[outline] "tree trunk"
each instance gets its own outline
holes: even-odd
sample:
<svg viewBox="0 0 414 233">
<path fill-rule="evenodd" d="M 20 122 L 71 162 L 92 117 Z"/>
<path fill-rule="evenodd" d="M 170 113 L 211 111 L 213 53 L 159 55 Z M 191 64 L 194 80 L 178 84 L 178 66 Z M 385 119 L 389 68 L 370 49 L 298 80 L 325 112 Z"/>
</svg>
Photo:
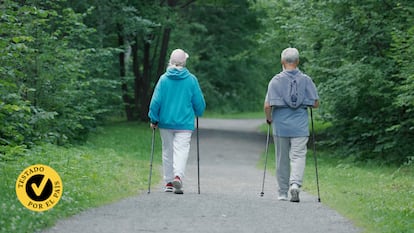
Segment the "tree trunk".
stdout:
<svg viewBox="0 0 414 233">
<path fill-rule="evenodd" d="M 134 42 L 132 46 L 132 56 L 133 58 L 132 69 L 134 76 L 134 104 L 135 108 L 138 112 L 139 117 L 141 114 L 140 109 L 141 111 L 140 104 L 140 100 L 143 96 L 143 94 L 141 90 L 143 85 L 143 78 L 141 75 L 139 67 L 140 67 L 140 63 L 138 53 L 139 49 L 138 42 L 138 37 L 136 36 Z"/>
<path fill-rule="evenodd" d="M 142 64 L 143 68 L 142 75 L 139 70 L 140 65 L 138 53 L 139 49 L 138 42 L 138 37 L 136 37 L 134 45 L 132 47 L 133 62 L 134 84 L 134 94 L 135 98 L 134 100 L 135 106 L 138 111 L 138 116 L 140 120 L 144 121 L 148 121 L 148 116 L 147 116 L 151 94 L 150 87 L 150 79 L 151 81 L 150 72 L 151 67 L 150 60 L 150 52 L 151 44 L 146 41 L 143 42 L 144 46 L 143 51 L 143 59 Z"/>
<path fill-rule="evenodd" d="M 161 47 L 159 59 L 158 63 L 157 76 L 157 80 L 164 72 L 166 67 L 165 66 L 167 54 L 168 46 L 170 38 L 171 28 L 168 27 L 164 29 Z"/>
<path fill-rule="evenodd" d="M 133 119 L 133 112 L 131 106 L 131 100 L 128 94 L 128 87 L 127 83 L 125 79 L 126 74 L 125 59 L 125 52 L 120 52 L 119 55 L 119 62 L 120 66 L 119 69 L 121 81 L 121 85 L 123 104 L 124 102 L 126 116 L 128 121 L 132 121 Z M 119 47 L 124 48 L 125 44 L 124 42 L 124 38 L 121 33 L 122 31 L 122 26 L 118 24 L 118 43 Z"/>
<path fill-rule="evenodd" d="M 150 60 L 150 48 L 151 44 L 149 42 L 145 42 L 144 44 L 144 48 L 143 69 L 143 76 L 141 86 L 141 91 L 140 107 L 139 112 L 140 112 L 139 116 L 142 121 L 147 121 L 148 119 L 147 112 L 148 114 L 150 100 L 152 93 L 152 91 L 150 91 L 150 79 L 151 81 L 150 72 L 151 67 Z"/>
</svg>

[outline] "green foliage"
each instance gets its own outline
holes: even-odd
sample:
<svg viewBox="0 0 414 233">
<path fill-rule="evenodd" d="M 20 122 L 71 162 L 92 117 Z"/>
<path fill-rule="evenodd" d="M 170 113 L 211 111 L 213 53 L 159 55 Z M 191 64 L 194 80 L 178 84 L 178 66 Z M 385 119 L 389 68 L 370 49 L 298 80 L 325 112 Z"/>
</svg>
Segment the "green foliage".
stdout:
<svg viewBox="0 0 414 233">
<path fill-rule="evenodd" d="M 76 1 L 67 5 L 74 8 L 77 12 L 89 12 L 84 19 L 85 24 L 92 28 L 96 29 L 96 33 L 91 37 L 91 41 L 95 42 L 97 47 L 101 47 L 118 53 L 108 60 L 97 58 L 111 66 L 111 70 L 105 74 L 105 80 L 110 80 L 118 82 L 118 90 L 117 95 L 122 95 L 122 102 L 113 98 L 108 103 L 117 104 L 119 108 L 111 109 L 112 114 L 125 114 L 128 120 L 147 119 L 148 104 L 152 93 L 151 85 L 157 80 L 156 76 L 157 70 L 157 61 L 159 58 L 159 46 L 162 34 L 162 23 L 166 20 L 164 15 L 168 14 L 166 7 L 162 7 L 162 3 L 153 1 L 153 2 L 139 0 L 129 1 L 112 1 L 106 0 L 102 1 Z M 96 59 L 90 63 L 96 65 Z"/>
<path fill-rule="evenodd" d="M 396 93 L 395 102 L 393 102 L 393 107 L 399 111 L 396 114 L 396 120 L 390 124 L 386 130 L 395 137 L 394 142 L 398 140 L 398 142 L 414 142 L 414 63 L 414 59 L 412 55 L 414 54 L 414 26 L 404 31 L 395 31 L 393 34 L 393 39 L 394 41 L 392 45 L 391 56 L 395 61 L 400 70 L 396 75 L 396 77 L 399 81 L 400 85 L 394 87 L 394 92 Z M 412 159 L 411 149 L 409 148 L 410 144 L 400 143 L 396 143 L 400 153 Z M 414 11 L 412 7 L 411 12 Z"/>
<path fill-rule="evenodd" d="M 275 1 L 264 0 L 176 1 L 111 0 L 99 1 L 17 1 L 5 0 L 0 6 L 2 16 L 0 20 L 0 92 L 0 159 L 11 159 L 40 141 L 62 144 L 83 140 L 107 116 L 121 115 L 124 110 L 129 119 L 146 119 L 147 107 L 153 87 L 163 71 L 168 52 L 180 46 L 190 53 L 189 69 L 198 77 L 206 98 L 208 110 L 225 113 L 261 111 L 267 83 L 275 73 L 280 71 L 279 54 L 285 47 L 294 46 L 301 51 L 301 68 L 314 79 L 320 92 L 322 117 L 334 125 L 330 127 L 331 143 L 358 154 L 357 158 L 362 160 L 379 159 L 387 163 L 404 163 L 411 155 L 409 146 L 413 141 L 414 120 L 413 73 L 413 2 L 409 0 L 396 1 L 352 0 L 319 1 L 313 0 L 294 2 L 289 0 Z"/>
<path fill-rule="evenodd" d="M 288 46 L 297 47 L 301 53 L 301 68 L 311 76 L 317 84 L 321 100 L 321 111 L 326 119 L 334 124 L 331 128 L 332 143 L 356 154 L 359 160 L 377 159 L 387 163 L 403 163 L 410 155 L 409 145 L 413 143 L 412 98 L 413 88 L 412 71 L 412 30 L 409 22 L 413 21 L 413 1 L 347 1 L 343 0 L 333 1 L 304 1 L 300 2 L 282 1 L 264 1 L 258 1 L 257 7 L 264 9 L 268 14 L 262 25 L 270 29 L 261 35 L 261 43 L 266 47 L 275 46 L 279 51 Z"/>
<path fill-rule="evenodd" d="M 146 190 L 148 183 L 149 156 L 151 143 L 151 132 L 147 124 L 127 123 L 115 123 L 110 126 L 101 127 L 98 134 L 92 134 L 89 140 L 82 146 L 73 146 L 69 148 L 60 147 L 49 144 L 41 146 L 37 146 L 17 160 L 8 162 L 0 161 L 0 177 L 2 177 L 0 197 L 1 208 L 0 213 L 0 232 L 38 232 L 43 229 L 52 226 L 57 220 L 73 215 L 90 208 L 110 203 Z M 15 183 L 18 176 L 26 167 L 39 163 L 48 165 L 57 171 L 63 182 L 63 195 L 58 204 L 52 209 L 41 213 L 33 212 L 23 207 L 16 197 L 15 190 Z M 154 164 L 160 164 L 160 142 L 157 136 Z M 161 179 L 158 169 L 154 169 L 152 182 L 157 183 Z"/>
<path fill-rule="evenodd" d="M 258 20 L 260 13 L 252 8 L 252 4 L 248 1 L 224 0 L 226 1 L 207 1 L 197 2 L 181 13 L 177 26 L 174 27 L 171 42 L 171 48 L 182 47 L 188 50 L 190 54 L 188 65 L 191 70 L 198 78 L 206 99 L 208 109 L 216 112 L 231 113 L 243 111 L 257 111 L 261 109 L 263 100 L 267 77 L 262 75 L 260 67 L 260 57 L 256 56 L 257 43 L 254 36 L 260 27 Z"/>
<path fill-rule="evenodd" d="M 62 2 L 48 1 L 27 1 L 22 5 L 14 1 L 6 1 L 1 7 L 2 15 L 0 22 L 0 74 L 2 78 L 0 85 L 2 95 L 0 101 L 0 129 L 0 159 L 10 159 L 15 155 L 20 154 L 27 148 L 40 141 L 46 141 L 63 144 L 84 138 L 92 128 L 96 126 L 98 117 L 107 112 L 109 108 L 104 106 L 110 95 L 104 95 L 104 98 L 100 97 L 102 87 L 111 87 L 114 91 L 114 85 L 99 76 L 111 69 L 110 64 L 91 63 L 89 59 L 102 58 L 111 52 L 90 48 L 91 43 L 88 39 L 94 30 L 86 27 L 82 22 L 83 16 L 70 9 L 61 7 Z"/>
<path fill-rule="evenodd" d="M 157 1 L 151 2 L 139 0 L 129 1 L 28 1 L 22 2 L 7 0 L 1 5 L 2 15 L 0 22 L 0 74 L 3 79 L 0 87 L 6 94 L 2 96 L 0 113 L 3 118 L 0 147 L 0 157 L 10 159 L 39 142 L 50 142 L 61 145 L 85 140 L 89 132 L 106 117 L 121 114 L 124 109 L 135 119 L 146 119 L 147 107 L 151 93 L 164 64 L 164 57 L 160 52 L 162 46 L 167 45 L 167 53 L 177 47 L 185 48 L 191 55 L 188 68 L 199 78 L 210 109 L 223 112 L 254 111 L 260 110 L 266 84 L 267 76 L 261 75 L 261 59 L 250 51 L 257 46 L 254 33 L 259 27 L 258 18 L 260 13 L 251 8 L 252 2 L 228 0 L 222 1 L 197 2 L 186 5 L 186 1 Z M 170 29 L 170 39 L 165 43 L 162 39 Z M 120 64 L 123 57 L 125 64 Z"/>
</svg>

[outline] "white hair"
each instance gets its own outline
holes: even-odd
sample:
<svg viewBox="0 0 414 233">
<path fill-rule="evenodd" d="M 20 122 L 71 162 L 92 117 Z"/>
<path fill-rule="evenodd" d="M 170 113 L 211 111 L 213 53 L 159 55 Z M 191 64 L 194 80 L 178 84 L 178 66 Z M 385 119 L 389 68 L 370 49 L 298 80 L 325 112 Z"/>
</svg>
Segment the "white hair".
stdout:
<svg viewBox="0 0 414 233">
<path fill-rule="evenodd" d="M 288 63 L 292 64 L 298 62 L 299 58 L 299 51 L 295 48 L 287 48 L 283 50 L 281 54 L 281 60 L 287 63 Z"/>
<path fill-rule="evenodd" d="M 174 66 L 179 67 L 185 67 L 186 65 L 186 61 L 189 56 L 184 50 L 180 49 L 176 49 L 171 53 L 169 62 L 169 66 L 174 67 Z"/>
</svg>

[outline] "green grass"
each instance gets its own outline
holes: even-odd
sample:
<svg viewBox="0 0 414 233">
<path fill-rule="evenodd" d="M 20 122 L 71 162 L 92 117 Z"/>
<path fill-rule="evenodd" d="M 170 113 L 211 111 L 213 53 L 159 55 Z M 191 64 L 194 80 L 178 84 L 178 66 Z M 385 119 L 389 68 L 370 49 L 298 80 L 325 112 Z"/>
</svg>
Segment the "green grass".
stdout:
<svg viewBox="0 0 414 233">
<path fill-rule="evenodd" d="M 26 156 L 14 161 L 4 161 L 0 162 L 1 191 L 0 196 L 0 232 L 34 232 L 52 225 L 59 219 L 76 214 L 86 209 L 113 202 L 147 190 L 151 141 L 151 131 L 147 124 L 131 123 L 117 123 L 110 126 L 103 127 L 99 132 L 91 136 L 85 145 L 65 148 L 51 145 L 45 145 L 34 149 Z M 51 166 L 59 173 L 63 183 L 63 195 L 60 201 L 53 209 L 40 213 L 31 211 L 22 206 L 15 195 L 15 183 L 18 176 L 26 167 L 39 163 Z M 154 159 L 155 163 L 160 164 L 160 144 L 159 137 L 157 134 L 156 149 Z M 157 183 L 160 179 L 159 169 L 153 169 L 153 182 Z"/>
<path fill-rule="evenodd" d="M 374 163 L 356 163 L 351 159 L 347 159 L 339 155 L 338 152 L 323 151 L 317 146 L 317 158 L 320 189 L 321 202 L 335 210 L 352 221 L 366 233 L 414 233 L 414 164 L 406 165 L 399 167 L 385 166 L 381 166 Z M 312 147 L 308 146 L 308 152 L 307 165 L 306 165 L 303 189 L 308 192 L 317 195 L 315 166 Z M 269 154 L 267 166 L 271 174 L 275 175 L 274 144 L 269 145 Z M 259 164 L 263 170 L 264 158 L 264 154 Z"/>
<path fill-rule="evenodd" d="M 323 203 L 331 207 L 355 222 L 359 226 L 363 228 L 368 233 L 390 233 L 394 232 L 403 233 L 414 232 L 414 165 L 408 165 L 400 167 L 384 167 L 374 164 L 359 164 L 342 158 L 337 155 L 332 157 L 330 152 L 319 152 L 318 157 L 321 197 Z M 306 172 L 307 190 L 316 193 L 314 162 L 313 157 L 309 157 Z"/>
</svg>

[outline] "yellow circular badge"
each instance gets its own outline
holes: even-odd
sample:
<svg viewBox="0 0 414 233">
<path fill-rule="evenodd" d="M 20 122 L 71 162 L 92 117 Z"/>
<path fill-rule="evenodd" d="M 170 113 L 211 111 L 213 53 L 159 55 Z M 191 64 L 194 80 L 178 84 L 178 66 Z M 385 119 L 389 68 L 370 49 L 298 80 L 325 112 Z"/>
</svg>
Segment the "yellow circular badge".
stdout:
<svg viewBox="0 0 414 233">
<path fill-rule="evenodd" d="M 56 205 L 60 199 L 62 195 L 63 191 L 63 187 L 61 179 L 56 171 L 50 167 L 42 164 L 37 164 L 26 168 L 18 177 L 16 184 L 16 193 L 19 200 L 25 207 L 33 211 L 39 212 L 48 210 Z"/>
</svg>

